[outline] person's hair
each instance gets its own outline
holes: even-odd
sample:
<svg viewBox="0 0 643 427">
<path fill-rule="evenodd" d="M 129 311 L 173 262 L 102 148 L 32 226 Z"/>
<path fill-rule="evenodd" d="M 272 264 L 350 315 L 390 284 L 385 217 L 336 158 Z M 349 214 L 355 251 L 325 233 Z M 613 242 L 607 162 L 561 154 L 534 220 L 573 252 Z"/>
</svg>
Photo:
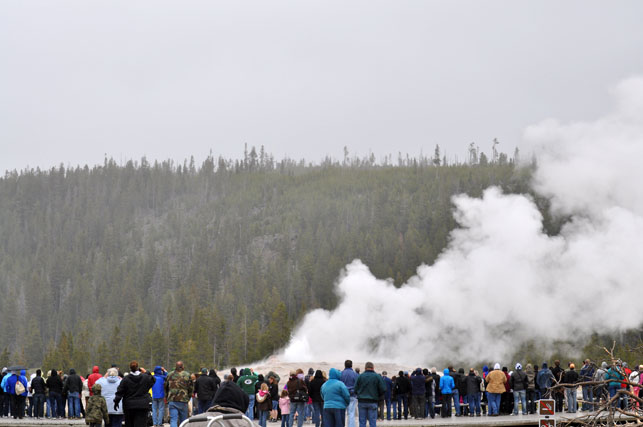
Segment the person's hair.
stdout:
<svg viewBox="0 0 643 427">
<path fill-rule="evenodd" d="M 180 371 L 183 370 L 184 366 L 183 367 L 183 362 L 181 361 L 177 361 L 175 367 L 175 369 Z"/>
<path fill-rule="evenodd" d="M 264 382 L 264 383 L 261 384 L 261 390 L 266 391 L 270 390 L 269 389 L 268 384 Z"/>
<path fill-rule="evenodd" d="M 352 368 L 353 364 L 352 360 L 346 360 L 344 364 L 345 368 Z"/>
<path fill-rule="evenodd" d="M 296 371 L 297 375 L 299 374 L 303 374 L 305 372 L 300 368 L 299 367 Z"/>
<path fill-rule="evenodd" d="M 366 362 L 365 365 L 365 370 L 373 370 L 374 368 L 374 364 L 371 362 Z"/>
<path fill-rule="evenodd" d="M 284 389 L 283 391 L 282 389 L 281 396 L 282 398 L 287 397 L 288 397 L 288 391 Z"/>
<path fill-rule="evenodd" d="M 130 362 L 129 367 L 131 372 L 135 372 L 139 370 L 139 365 L 137 361 L 135 360 L 134 360 Z"/>
<path fill-rule="evenodd" d="M 109 368 L 106 373 L 107 376 L 118 376 L 118 369 L 113 367 L 111 368 Z"/>
<path fill-rule="evenodd" d="M 41 372 L 42 373 L 40 369 L 37 369 L 36 371 L 36 375 L 39 376 L 41 376 Z"/>
<path fill-rule="evenodd" d="M 559 360 L 555 360 L 554 362 L 555 366 L 559 366 L 560 365 L 560 361 Z"/>
</svg>

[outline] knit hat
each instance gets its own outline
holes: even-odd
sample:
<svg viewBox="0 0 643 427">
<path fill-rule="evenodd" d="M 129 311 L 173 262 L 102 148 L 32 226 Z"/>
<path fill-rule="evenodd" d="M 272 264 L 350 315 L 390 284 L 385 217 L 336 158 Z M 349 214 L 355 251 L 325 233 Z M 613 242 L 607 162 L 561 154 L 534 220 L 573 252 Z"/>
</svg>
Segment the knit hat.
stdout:
<svg viewBox="0 0 643 427">
<path fill-rule="evenodd" d="M 522 365 L 519 363 L 518 362 L 515 366 L 516 371 L 517 370 L 521 370 L 522 369 Z"/>
<path fill-rule="evenodd" d="M 202 368 L 201 371 L 202 374 L 207 374 L 208 372 L 207 368 Z"/>
<path fill-rule="evenodd" d="M 500 365 L 499 363 L 495 363 L 494 368 L 494 370 L 500 370 Z"/>
</svg>

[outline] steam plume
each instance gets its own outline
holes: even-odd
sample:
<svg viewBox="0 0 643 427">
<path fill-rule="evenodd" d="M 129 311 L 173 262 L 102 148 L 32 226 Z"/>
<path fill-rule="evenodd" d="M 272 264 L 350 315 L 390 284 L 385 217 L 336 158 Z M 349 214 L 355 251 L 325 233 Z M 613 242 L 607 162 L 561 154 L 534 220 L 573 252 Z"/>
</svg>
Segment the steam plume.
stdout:
<svg viewBox="0 0 643 427">
<path fill-rule="evenodd" d="M 499 360 L 507 357 L 523 342 L 533 339 L 547 341 L 575 338 L 591 333 L 638 327 L 643 321 L 638 295 L 643 274 L 643 165 L 643 78 L 632 78 L 619 83 L 613 91 L 616 102 L 615 112 L 595 121 L 563 124 L 551 119 L 530 127 L 525 132 L 525 144 L 537 154 L 538 166 L 534 180 L 535 190 L 551 199 L 554 213 L 570 217 L 558 236 L 552 237 L 543 233 L 542 216 L 528 195 L 504 195 L 498 188 L 488 188 L 480 199 L 460 195 L 453 198 L 458 228 L 452 232 L 450 243 L 432 266 L 422 265 L 408 282 L 397 290 L 389 281 L 377 280 L 360 260 L 355 260 L 342 271 L 336 287 L 340 302 L 334 311 L 316 310 L 308 314 L 296 330 L 284 353 L 285 359 L 295 361 L 323 360 L 338 361 L 348 358 L 416 364 L 433 360 Z"/>
</svg>

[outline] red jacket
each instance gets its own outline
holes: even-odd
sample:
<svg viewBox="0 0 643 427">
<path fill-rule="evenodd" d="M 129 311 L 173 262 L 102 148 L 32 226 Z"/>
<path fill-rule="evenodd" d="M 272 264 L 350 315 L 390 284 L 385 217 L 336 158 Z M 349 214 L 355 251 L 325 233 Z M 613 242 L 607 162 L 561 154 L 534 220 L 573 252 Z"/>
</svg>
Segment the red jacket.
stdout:
<svg viewBox="0 0 643 427">
<path fill-rule="evenodd" d="M 98 379 L 102 378 L 102 376 L 99 372 L 99 368 L 98 366 L 94 366 L 92 370 L 92 374 L 89 375 L 88 380 L 88 387 L 90 392 L 90 396 L 93 395 L 92 388 L 92 387 Z"/>
</svg>

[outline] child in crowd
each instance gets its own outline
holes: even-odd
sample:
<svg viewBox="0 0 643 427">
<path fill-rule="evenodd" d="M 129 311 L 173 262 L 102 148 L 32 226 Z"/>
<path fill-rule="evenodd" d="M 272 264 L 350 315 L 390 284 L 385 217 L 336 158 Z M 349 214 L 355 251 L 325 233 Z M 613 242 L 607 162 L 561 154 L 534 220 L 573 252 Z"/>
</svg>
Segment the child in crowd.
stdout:
<svg viewBox="0 0 643 427">
<path fill-rule="evenodd" d="M 101 427 L 103 419 L 105 421 L 105 425 L 109 425 L 109 418 L 107 406 L 105 398 L 101 394 L 102 388 L 100 384 L 93 384 L 92 391 L 93 395 L 88 398 L 85 418 L 85 422 L 91 427 Z"/>
<path fill-rule="evenodd" d="M 287 427 L 288 425 L 290 413 L 290 401 L 289 396 L 287 390 L 282 390 L 280 399 L 279 400 L 279 405 L 281 412 L 281 427 Z"/>
</svg>

